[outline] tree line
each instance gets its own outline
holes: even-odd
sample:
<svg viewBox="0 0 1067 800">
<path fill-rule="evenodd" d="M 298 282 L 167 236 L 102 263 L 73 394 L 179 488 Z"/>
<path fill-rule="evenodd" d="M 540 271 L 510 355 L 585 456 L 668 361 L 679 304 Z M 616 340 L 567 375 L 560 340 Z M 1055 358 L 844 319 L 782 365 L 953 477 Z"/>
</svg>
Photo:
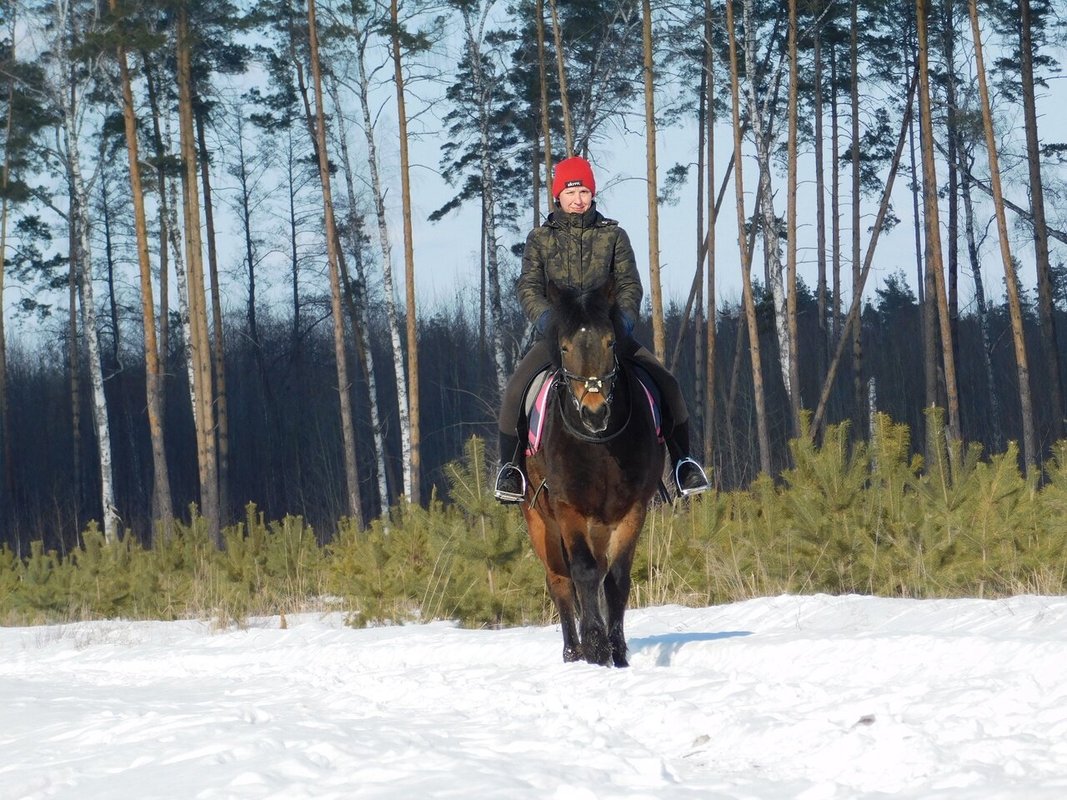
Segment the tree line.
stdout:
<svg viewBox="0 0 1067 800">
<path fill-rule="evenodd" d="M 1063 432 L 1062 348 L 1063 268 L 1052 256 L 1066 239 L 1055 199 L 1063 195 L 1062 146 L 1039 130 L 1038 99 L 1055 73 L 1064 12 L 1046 0 L 807 1 L 493 0 L 300 2 L 295 1 L 2 2 L 4 157 L 0 186 L 0 288 L 6 311 L 0 329 L 0 507 L 3 540 L 18 550 L 42 536 L 62 548 L 92 519 L 110 540 L 127 530 L 166 538 L 194 503 L 213 538 L 252 501 L 274 518 L 300 513 L 327 537 L 342 517 L 360 527 L 398 501 L 424 504 L 444 488 L 440 473 L 470 435 L 491 432 L 499 392 L 530 334 L 511 292 L 524 231 L 550 211 L 551 166 L 572 153 L 592 158 L 624 130 L 638 130 L 646 145 L 648 314 L 638 331 L 683 381 L 717 485 L 729 489 L 790 466 L 789 442 L 846 419 L 859 437 L 879 410 L 909 425 L 920 453 L 933 409 L 940 409 L 948 439 L 1000 453 L 1014 439 L 1033 478 Z M 478 284 L 459 288 L 452 305 L 420 309 L 415 292 L 419 245 L 414 235 L 410 143 L 430 131 L 440 141 L 439 171 L 452 191 L 430 219 L 446 221 L 462 206 L 477 210 Z M 664 302 L 660 273 L 659 212 L 683 191 L 695 196 L 693 280 L 684 303 Z M 673 127 L 693 135 L 686 153 L 657 153 L 658 132 Z M 8 343 L 4 326 L 17 315 L 38 320 L 40 335 Z M 883 233 L 911 225 L 913 252 L 878 250 Z M 222 212 L 235 222 L 239 258 L 220 258 Z M 741 278 L 737 305 L 716 299 L 717 280 Z M 997 264 L 1003 293 L 982 284 L 985 262 Z M 736 239 L 716 235 L 722 210 L 735 220 Z M 814 286 L 797 276 L 802 258 L 816 263 Z M 873 269 L 889 275 L 880 287 L 867 284 Z M 1037 277 L 1032 291 L 1018 279 L 1023 268 Z"/>
</svg>

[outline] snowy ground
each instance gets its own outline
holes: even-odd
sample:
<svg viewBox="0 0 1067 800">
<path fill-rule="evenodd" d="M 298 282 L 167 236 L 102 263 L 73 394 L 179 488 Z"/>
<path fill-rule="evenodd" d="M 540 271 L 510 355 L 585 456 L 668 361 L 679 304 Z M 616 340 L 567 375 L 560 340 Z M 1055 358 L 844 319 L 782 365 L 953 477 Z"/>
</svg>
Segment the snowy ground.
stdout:
<svg viewBox="0 0 1067 800">
<path fill-rule="evenodd" d="M 0 797 L 96 800 L 167 798 L 553 798 L 735 798 L 739 800 L 906 798 L 1058 800 L 1067 796 L 1067 598 L 1023 597 L 1000 601 L 914 601 L 851 597 L 775 597 L 704 609 L 665 607 L 630 612 L 628 623 L 632 667 L 622 670 L 563 663 L 558 629 L 464 630 L 442 623 L 363 630 L 347 629 L 338 614 L 253 622 L 247 629 L 215 630 L 210 623 L 96 623 L 0 630 Z"/>
</svg>

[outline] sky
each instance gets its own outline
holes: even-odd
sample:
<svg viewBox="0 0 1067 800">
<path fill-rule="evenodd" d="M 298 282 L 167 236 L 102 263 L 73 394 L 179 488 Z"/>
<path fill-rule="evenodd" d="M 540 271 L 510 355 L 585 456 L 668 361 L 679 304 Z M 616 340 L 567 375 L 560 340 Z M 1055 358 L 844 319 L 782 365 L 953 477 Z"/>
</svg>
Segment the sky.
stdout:
<svg viewBox="0 0 1067 800">
<path fill-rule="evenodd" d="M 210 620 L 167 622 L 106 621 L 0 630 L 0 800 L 231 799 L 449 798 L 685 800 L 1058 800 L 1067 794 L 1067 597 L 1022 596 L 997 600 L 917 600 L 815 595 L 769 597 L 705 608 L 654 607 L 631 611 L 627 618 L 631 666 L 625 670 L 563 662 L 557 625 L 490 630 L 461 629 L 447 622 L 351 629 L 340 611 L 248 620 L 242 627 L 222 627 Z"/>
</svg>

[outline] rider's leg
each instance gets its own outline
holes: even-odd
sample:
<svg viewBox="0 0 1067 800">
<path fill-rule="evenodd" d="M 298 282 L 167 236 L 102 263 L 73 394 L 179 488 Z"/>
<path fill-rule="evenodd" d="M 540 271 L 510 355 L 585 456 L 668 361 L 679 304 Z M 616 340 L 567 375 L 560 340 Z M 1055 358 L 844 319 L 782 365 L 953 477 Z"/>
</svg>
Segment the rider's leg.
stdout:
<svg viewBox="0 0 1067 800">
<path fill-rule="evenodd" d="M 676 379 L 647 348 L 639 347 L 629 356 L 648 372 L 659 388 L 664 407 L 663 422 L 663 433 L 672 462 L 672 470 L 679 492 L 684 496 L 698 493 L 709 489 L 707 477 L 697 460 L 691 456 L 689 436 L 688 409 Z"/>
<path fill-rule="evenodd" d="M 502 399 L 498 420 L 500 470 L 497 477 L 493 495 L 500 501 L 506 503 L 521 502 L 525 494 L 526 482 L 524 471 L 524 448 L 520 446 L 520 438 L 518 434 L 519 423 L 523 414 L 522 405 L 526 389 L 537 373 L 546 367 L 550 360 L 548 347 L 543 340 L 538 340 L 516 367 L 515 371 L 509 380 Z"/>
</svg>

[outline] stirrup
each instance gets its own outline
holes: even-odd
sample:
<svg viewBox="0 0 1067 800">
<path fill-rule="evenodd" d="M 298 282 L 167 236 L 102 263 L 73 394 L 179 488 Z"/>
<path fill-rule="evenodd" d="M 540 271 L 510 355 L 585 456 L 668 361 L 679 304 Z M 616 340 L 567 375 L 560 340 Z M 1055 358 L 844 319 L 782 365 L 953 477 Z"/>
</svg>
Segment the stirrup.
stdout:
<svg viewBox="0 0 1067 800">
<path fill-rule="evenodd" d="M 700 464 L 691 457 L 683 457 L 675 464 L 674 471 L 674 477 L 676 486 L 681 497 L 686 497 L 698 494 L 708 490 L 710 485 L 705 472 Z M 680 473 L 681 467 L 685 464 L 692 464 L 699 473 L 702 481 L 702 485 L 692 488 L 686 488 L 682 486 L 680 479 Z"/>
<path fill-rule="evenodd" d="M 527 481 L 523 470 L 513 463 L 509 462 L 500 467 L 496 479 L 494 491 L 494 498 L 503 503 L 521 503 L 525 498 L 527 486 Z M 505 470 L 513 470 L 518 473 L 521 481 L 521 492 L 517 493 L 503 490 L 498 487 Z"/>
</svg>

